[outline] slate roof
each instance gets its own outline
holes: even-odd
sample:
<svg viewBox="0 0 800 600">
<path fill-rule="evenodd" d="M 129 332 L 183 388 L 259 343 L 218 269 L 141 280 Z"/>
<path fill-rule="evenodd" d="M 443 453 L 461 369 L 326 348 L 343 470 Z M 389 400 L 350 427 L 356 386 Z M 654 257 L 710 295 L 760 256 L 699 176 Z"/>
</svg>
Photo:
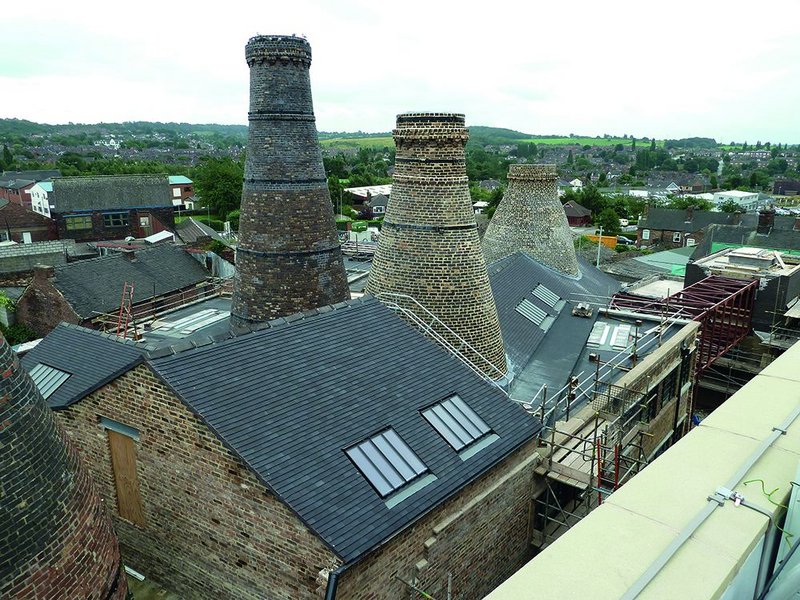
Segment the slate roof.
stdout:
<svg viewBox="0 0 800 600">
<path fill-rule="evenodd" d="M 741 214 L 707 211 L 693 211 L 691 219 L 687 221 L 688 215 L 687 210 L 655 208 L 651 207 L 644 218 L 639 221 L 638 229 L 647 229 L 671 231 L 678 231 L 686 233 L 696 232 L 712 224 L 736 224 L 740 223 L 747 227 L 755 228 L 759 216 L 753 213 Z"/>
<path fill-rule="evenodd" d="M 523 400 L 529 386 L 554 381 L 563 383 L 573 366 L 579 351 L 573 352 L 570 348 L 583 348 L 598 312 L 591 318 L 578 318 L 571 315 L 571 308 L 579 302 L 597 302 L 599 298 L 606 298 L 620 289 L 620 283 L 579 258 L 581 278 L 573 278 L 553 270 L 538 262 L 525 253 L 519 252 L 489 265 L 489 277 L 498 312 L 506 353 L 515 376 L 512 385 L 512 396 Z M 555 319 L 547 333 L 515 310 L 524 297 Z M 553 309 L 532 293 L 539 283 L 566 302 L 560 310 Z M 525 390 L 520 398 L 515 394 L 513 385 Z M 530 365 L 537 361 L 535 368 Z"/>
<path fill-rule="evenodd" d="M 0 204 L 0 229 L 11 228 L 24 228 L 28 227 L 33 228 L 47 228 L 52 221 L 40 214 L 30 211 L 17 203 L 7 202 Z"/>
<path fill-rule="evenodd" d="M 55 276 L 50 281 L 62 294 L 81 318 L 87 318 L 119 308 L 124 283 L 134 283 L 134 304 L 151 298 L 154 294 L 158 296 L 203 282 L 209 274 L 199 262 L 182 249 L 169 243 L 135 251 L 134 260 L 129 260 L 121 252 L 98 258 L 78 261 L 55 267 Z"/>
<path fill-rule="evenodd" d="M 541 425 L 492 386 L 371 297 L 339 304 L 314 316 L 295 315 L 270 328 L 150 361 L 156 372 L 279 497 L 346 562 L 352 562 L 398 533 L 538 434 Z M 392 427 L 437 478 L 390 509 L 343 451 L 388 428 Z M 420 411 L 457 393 L 500 438 L 464 461 L 422 416 Z M 353 357 L 365 357 L 389 376 L 374 376 L 374 370 L 354 366 Z"/>
<path fill-rule="evenodd" d="M 143 360 L 142 351 L 136 347 L 132 341 L 124 342 L 102 333 L 74 325 L 62 323 L 52 331 L 34 348 L 22 357 L 21 361 L 24 368 L 29 372 L 38 364 L 44 364 L 69 374 L 68 378 L 47 398 L 48 405 L 54 409 L 65 408 L 78 401 L 135 366 Z"/>
<path fill-rule="evenodd" d="M 52 212 L 63 213 L 73 211 L 84 211 L 118 209 L 172 207 L 172 198 L 167 175 L 115 175 L 113 176 L 96 176 L 60 178 L 53 181 L 53 192 L 49 200 L 55 207 Z"/>
<path fill-rule="evenodd" d="M 567 201 L 563 206 L 565 212 L 568 217 L 579 217 L 590 216 L 593 212 L 574 201 Z"/>
<path fill-rule="evenodd" d="M 187 244 L 193 243 L 202 237 L 209 237 L 228 245 L 230 244 L 212 228 L 201 222 L 191 217 L 176 224 L 175 231 L 180 239 Z"/>
<path fill-rule="evenodd" d="M 24 188 L 31 185 L 36 183 L 32 180 L 17 178 L 15 179 L 6 179 L 0 180 L 0 187 L 7 189 L 12 189 L 16 190 Z"/>
<path fill-rule="evenodd" d="M 53 178 L 60 178 L 61 174 L 60 170 L 27 170 L 25 171 L 3 171 L 1 178 L 4 179 L 27 179 L 35 181 L 40 181 Z"/>
</svg>

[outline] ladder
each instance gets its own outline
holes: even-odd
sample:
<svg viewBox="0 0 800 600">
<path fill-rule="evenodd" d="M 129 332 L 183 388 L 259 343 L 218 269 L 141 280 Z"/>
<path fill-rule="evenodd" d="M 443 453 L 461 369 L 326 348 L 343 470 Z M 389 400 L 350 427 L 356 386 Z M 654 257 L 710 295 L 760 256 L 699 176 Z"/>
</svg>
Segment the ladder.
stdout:
<svg viewBox="0 0 800 600">
<path fill-rule="evenodd" d="M 123 288 L 120 306 L 118 316 L 117 328 L 116 333 L 117 337 L 127 337 L 128 323 L 133 320 L 132 307 L 134 288 L 134 283 L 125 282 Z"/>
</svg>

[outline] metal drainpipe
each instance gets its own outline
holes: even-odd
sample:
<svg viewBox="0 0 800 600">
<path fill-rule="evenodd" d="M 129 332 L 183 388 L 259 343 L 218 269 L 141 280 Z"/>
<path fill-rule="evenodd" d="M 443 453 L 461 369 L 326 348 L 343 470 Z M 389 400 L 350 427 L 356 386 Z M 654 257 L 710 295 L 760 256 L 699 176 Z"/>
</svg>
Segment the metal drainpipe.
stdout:
<svg viewBox="0 0 800 600">
<path fill-rule="evenodd" d="M 622 597 L 622 600 L 634 600 L 655 577 L 685 542 L 722 503 L 713 494 L 708 497 L 708 503 L 686 526 L 678 535 L 664 550 L 644 573 L 633 583 Z M 779 426 L 773 428 L 772 432 L 765 438 L 759 446 L 744 462 L 724 486 L 729 490 L 733 490 L 757 461 L 772 445 L 780 436 L 785 434 L 788 429 L 800 414 L 800 406 L 797 406 Z"/>
<path fill-rule="evenodd" d="M 327 586 L 324 600 L 335 600 L 338 584 L 339 576 L 346 571 L 349 565 L 345 564 L 330 573 L 329 573 Z"/>
</svg>

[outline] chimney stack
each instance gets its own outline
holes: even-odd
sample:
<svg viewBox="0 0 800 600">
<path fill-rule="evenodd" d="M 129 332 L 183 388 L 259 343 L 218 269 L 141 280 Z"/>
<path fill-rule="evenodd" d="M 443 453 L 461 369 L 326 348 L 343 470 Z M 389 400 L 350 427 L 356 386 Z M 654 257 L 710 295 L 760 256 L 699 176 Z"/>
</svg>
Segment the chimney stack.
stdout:
<svg viewBox="0 0 800 600">
<path fill-rule="evenodd" d="M 126 597 L 127 585 L 117 540 L 109 517 L 74 446 L 57 422 L 52 412 L 4 338 L 0 334 L 0 482 L 0 598 L 22 600 L 49 598 L 101 598 L 105 600 L 122 600 Z"/>
<path fill-rule="evenodd" d="M 472 363 L 497 380 L 508 372 L 497 313 L 481 248 L 467 180 L 464 149 L 468 136 L 463 115 L 446 113 L 408 113 L 397 116 L 397 126 L 393 133 L 396 147 L 396 157 L 391 199 L 388 204 L 366 291 L 379 297 L 383 294 L 401 294 L 409 296 L 435 315 L 445 325 L 468 343 L 474 350 L 464 349 Z M 458 348 L 463 344 L 443 327 L 440 334 Z M 419 310 L 412 302 L 406 307 L 415 312 Z"/>
<path fill-rule="evenodd" d="M 767 206 L 759 210 L 758 215 L 757 234 L 769 235 L 774 226 L 775 214 L 775 209 L 771 206 Z"/>
<path fill-rule="evenodd" d="M 483 250 L 488 264 L 492 263 L 518 251 L 525 252 L 540 263 L 570 276 L 578 276 L 580 272 L 572 236 L 563 207 L 558 198 L 556 166 L 551 164 L 513 164 L 509 169 L 507 190 L 491 220 L 483 239 Z"/>
<path fill-rule="evenodd" d="M 233 296 L 231 312 L 231 326 L 234 331 L 245 331 L 253 324 L 349 299 L 349 291 L 315 124 L 309 76 L 311 50 L 307 40 L 298 37 L 269 35 L 252 37 L 246 47 L 246 58 L 250 71 L 250 94 L 249 129 Z"/>
</svg>

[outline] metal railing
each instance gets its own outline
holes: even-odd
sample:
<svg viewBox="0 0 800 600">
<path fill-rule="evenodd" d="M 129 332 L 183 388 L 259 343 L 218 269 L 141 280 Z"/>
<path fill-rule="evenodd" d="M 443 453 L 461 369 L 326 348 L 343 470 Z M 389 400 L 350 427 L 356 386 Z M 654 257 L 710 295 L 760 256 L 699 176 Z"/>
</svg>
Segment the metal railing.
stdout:
<svg viewBox="0 0 800 600">
<path fill-rule="evenodd" d="M 433 313 L 410 295 L 391 292 L 381 292 L 376 294 L 376 298 L 387 307 L 400 313 L 424 333 L 442 346 L 474 372 L 506 393 L 499 381 L 505 380 L 506 374 L 480 353 L 467 341 L 446 324 Z"/>
</svg>

